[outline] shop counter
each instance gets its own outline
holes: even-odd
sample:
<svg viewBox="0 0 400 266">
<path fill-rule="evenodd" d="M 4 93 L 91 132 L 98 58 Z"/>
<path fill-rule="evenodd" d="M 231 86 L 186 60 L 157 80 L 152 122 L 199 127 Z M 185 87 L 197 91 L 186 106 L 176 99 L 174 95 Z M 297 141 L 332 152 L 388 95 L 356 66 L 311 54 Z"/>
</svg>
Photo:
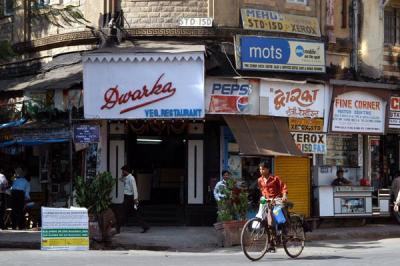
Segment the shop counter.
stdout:
<svg viewBox="0 0 400 266">
<path fill-rule="evenodd" d="M 319 200 L 319 217 L 331 217 L 372 216 L 372 193 L 373 189 L 372 187 L 354 186 L 318 186 L 317 189 L 317 193 Z"/>
</svg>

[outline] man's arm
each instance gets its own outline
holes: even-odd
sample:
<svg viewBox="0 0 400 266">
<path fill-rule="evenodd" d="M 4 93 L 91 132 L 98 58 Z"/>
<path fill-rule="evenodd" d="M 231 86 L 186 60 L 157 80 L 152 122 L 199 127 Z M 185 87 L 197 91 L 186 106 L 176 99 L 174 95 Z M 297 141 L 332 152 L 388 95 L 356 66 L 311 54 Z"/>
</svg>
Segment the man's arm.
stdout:
<svg viewBox="0 0 400 266">
<path fill-rule="evenodd" d="M 134 196 L 134 200 L 137 201 L 138 201 L 138 194 L 136 182 L 135 177 L 134 178 L 132 174 L 132 181 L 131 179 L 133 191 Z"/>
</svg>

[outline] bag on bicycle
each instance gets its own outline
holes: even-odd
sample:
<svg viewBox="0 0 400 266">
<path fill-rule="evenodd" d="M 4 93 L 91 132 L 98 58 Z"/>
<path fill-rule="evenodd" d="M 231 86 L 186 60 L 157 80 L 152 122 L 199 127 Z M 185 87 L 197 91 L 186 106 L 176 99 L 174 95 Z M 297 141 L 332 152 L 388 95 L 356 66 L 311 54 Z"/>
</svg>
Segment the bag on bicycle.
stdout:
<svg viewBox="0 0 400 266">
<path fill-rule="evenodd" d="M 284 224 L 286 221 L 286 219 L 282 209 L 282 206 L 276 205 L 278 206 L 274 206 L 273 211 L 273 215 L 276 223 L 279 224 Z"/>
</svg>

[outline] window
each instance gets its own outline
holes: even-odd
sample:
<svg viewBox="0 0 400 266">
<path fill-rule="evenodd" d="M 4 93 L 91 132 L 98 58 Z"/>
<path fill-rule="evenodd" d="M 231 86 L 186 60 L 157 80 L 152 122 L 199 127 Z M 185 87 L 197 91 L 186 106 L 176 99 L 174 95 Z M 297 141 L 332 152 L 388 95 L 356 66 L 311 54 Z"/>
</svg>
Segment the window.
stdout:
<svg viewBox="0 0 400 266">
<path fill-rule="evenodd" d="M 385 10 L 384 13 L 384 41 L 386 44 L 390 44 L 394 45 L 400 43 L 400 9 L 391 9 L 389 10 Z"/>
<path fill-rule="evenodd" d="M 287 3 L 291 3 L 298 4 L 307 5 L 307 0 L 287 0 Z"/>
<path fill-rule="evenodd" d="M 14 10 L 14 0 L 4 0 L 3 3 L 4 11 L 4 15 L 7 16 L 13 14 Z"/>
</svg>

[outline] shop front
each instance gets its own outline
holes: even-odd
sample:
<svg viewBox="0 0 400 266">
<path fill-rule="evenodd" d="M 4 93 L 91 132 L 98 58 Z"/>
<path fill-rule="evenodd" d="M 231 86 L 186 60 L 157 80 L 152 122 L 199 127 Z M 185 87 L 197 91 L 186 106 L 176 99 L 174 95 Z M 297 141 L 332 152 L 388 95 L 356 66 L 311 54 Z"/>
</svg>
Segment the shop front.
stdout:
<svg viewBox="0 0 400 266">
<path fill-rule="evenodd" d="M 295 142 L 295 133 L 289 129 L 288 118 L 296 118 L 302 121 L 307 130 L 317 118 L 321 119 L 316 124 L 321 132 L 324 127 L 323 123 L 325 98 L 325 86 L 320 84 L 299 84 L 284 81 L 280 82 L 256 79 L 238 79 L 206 78 L 206 113 L 215 119 L 219 119 L 220 135 L 220 150 L 221 158 L 220 171 L 227 169 L 232 173 L 233 177 L 244 182 L 249 191 L 254 207 L 257 208 L 258 200 L 260 196 L 257 185 L 257 180 L 259 176 L 259 163 L 266 162 L 270 165 L 273 173 L 281 177 L 287 184 L 289 188 L 289 199 L 295 203 L 295 211 L 301 213 L 306 216 L 310 216 L 310 193 L 311 189 L 310 178 L 310 158 L 301 151 L 302 144 Z M 325 144 L 321 143 L 320 136 L 315 136 L 311 134 L 303 144 L 310 144 L 313 149 L 325 151 Z M 225 88 L 224 92 L 218 88 Z"/>
<path fill-rule="evenodd" d="M 319 158 L 318 163 L 314 170 L 314 183 L 315 189 L 314 193 L 317 204 L 315 214 L 321 217 L 354 217 L 361 216 L 366 217 L 390 215 L 390 186 L 398 167 L 398 140 L 394 134 L 390 134 L 386 127 L 387 123 L 386 113 L 391 94 L 389 90 L 360 87 L 350 87 L 334 86 L 331 107 L 330 132 L 327 137 L 327 153 Z M 344 170 L 344 177 L 352 183 L 346 186 L 332 186 L 338 169 Z"/>
<path fill-rule="evenodd" d="M 204 159 L 205 154 L 204 135 L 205 128 L 204 97 L 204 46 L 184 45 L 169 45 L 165 43 L 161 50 L 147 45 L 126 49 L 101 50 L 86 55 L 84 60 L 85 118 L 92 120 L 102 120 L 106 125 L 105 130 L 101 133 L 107 144 L 101 148 L 106 157 L 99 168 L 111 172 L 118 184 L 113 190 L 113 203 L 120 204 L 123 200 L 123 186 L 119 178 L 121 174 L 120 168 L 126 164 L 132 168 L 137 181 L 138 192 L 145 218 L 152 223 L 167 224 L 210 224 L 202 213 L 207 196 L 207 185 L 204 178 Z"/>
</svg>

